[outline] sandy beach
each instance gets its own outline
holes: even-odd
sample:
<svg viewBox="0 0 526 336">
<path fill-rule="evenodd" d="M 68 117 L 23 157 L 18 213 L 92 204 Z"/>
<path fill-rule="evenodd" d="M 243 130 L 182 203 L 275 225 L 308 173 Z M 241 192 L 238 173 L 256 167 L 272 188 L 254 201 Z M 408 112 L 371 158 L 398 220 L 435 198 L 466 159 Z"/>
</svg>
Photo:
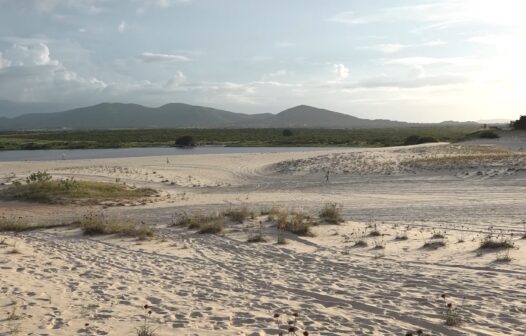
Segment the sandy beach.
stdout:
<svg viewBox="0 0 526 336">
<path fill-rule="evenodd" d="M 110 236 L 83 236 L 79 229 L 70 226 L 17 233 L 0 233 L 0 335 L 60 335 L 132 335 L 147 315 L 159 335 L 270 335 L 287 334 L 287 321 L 295 318 L 299 330 L 314 335 L 403 335 L 420 330 L 429 335 L 522 335 L 526 334 L 526 243 L 525 235 L 526 154 L 500 144 L 439 144 L 373 149 L 336 149 L 308 152 L 174 156 L 0 163 L 0 183 L 5 187 L 35 171 L 48 171 L 53 177 L 124 183 L 159 190 L 159 195 L 145 202 L 110 202 L 96 206 L 35 204 L 18 202 L 0 202 L 0 216 L 19 217 L 34 223 L 56 224 L 72 222 L 94 208 L 110 216 L 141 221 L 155 227 L 156 235 L 148 240 Z M 271 208 L 292 209 L 316 216 L 323 205 L 332 202 L 341 204 L 344 223 L 315 225 L 312 238 L 286 233 L 286 245 L 276 245 L 276 227 L 266 214 Z M 172 226 L 175 213 L 210 213 L 244 206 L 256 214 L 242 223 L 229 222 L 221 235 L 203 235 L 182 227 Z M 489 233 L 512 242 L 512 249 L 483 251 L 479 245 Z M 449 302 L 463 321 L 456 326 L 447 326 L 443 318 Z M 256 230 L 260 230 L 267 242 L 247 244 L 247 238 Z"/>
</svg>

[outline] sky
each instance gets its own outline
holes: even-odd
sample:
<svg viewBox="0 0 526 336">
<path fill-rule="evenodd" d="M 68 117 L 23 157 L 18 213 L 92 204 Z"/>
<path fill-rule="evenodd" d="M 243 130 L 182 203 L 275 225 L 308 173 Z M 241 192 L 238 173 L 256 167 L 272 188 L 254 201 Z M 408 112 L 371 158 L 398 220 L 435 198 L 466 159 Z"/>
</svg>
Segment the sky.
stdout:
<svg viewBox="0 0 526 336">
<path fill-rule="evenodd" d="M 428 122 L 448 120 L 515 119 L 526 112 L 526 21 L 522 18 L 526 10 L 526 0 L 443 0 L 427 1 L 405 0 L 101 0 L 0 0 L 0 99 L 23 102 L 56 102 L 80 107 L 105 102 L 135 103 L 156 107 L 172 101 L 207 106 L 245 113 L 274 113 L 302 103 L 364 118 Z"/>
</svg>

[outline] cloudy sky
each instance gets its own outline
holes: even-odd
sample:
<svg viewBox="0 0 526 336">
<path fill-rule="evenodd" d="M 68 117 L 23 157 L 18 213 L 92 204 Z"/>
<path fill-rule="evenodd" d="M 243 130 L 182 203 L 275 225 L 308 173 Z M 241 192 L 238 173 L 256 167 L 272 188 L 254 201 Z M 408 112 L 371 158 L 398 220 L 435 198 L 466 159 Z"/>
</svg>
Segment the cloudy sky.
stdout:
<svg viewBox="0 0 526 336">
<path fill-rule="evenodd" d="M 515 118 L 526 112 L 526 4 L 523 0 L 444 0 L 426 1 L 404 0 L 45 0 L 0 0 L 0 99 L 25 102 L 59 102 L 77 106 L 106 102 L 130 102 L 153 106 L 171 102 L 183 102 L 247 113 L 274 112 L 299 104 L 306 104 L 368 118 L 382 118 L 412 121 L 471 120 L 494 118 Z"/>
</svg>

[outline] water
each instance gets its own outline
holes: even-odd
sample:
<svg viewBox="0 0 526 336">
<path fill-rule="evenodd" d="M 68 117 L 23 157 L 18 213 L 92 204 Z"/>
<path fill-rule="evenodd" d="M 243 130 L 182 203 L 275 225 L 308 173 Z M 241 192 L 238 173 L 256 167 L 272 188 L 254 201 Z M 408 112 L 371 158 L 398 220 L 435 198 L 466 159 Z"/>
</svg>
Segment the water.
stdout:
<svg viewBox="0 0 526 336">
<path fill-rule="evenodd" d="M 210 146 L 203 146 L 189 149 L 169 147 L 141 148 L 94 149 L 45 150 L 26 150 L 0 151 L 0 162 L 15 161 L 34 161 L 57 160 L 99 159 L 110 158 L 157 156 L 186 155 L 211 154 L 259 153 L 273 153 L 307 151 L 314 151 L 332 149 L 325 147 L 232 147 Z"/>
</svg>

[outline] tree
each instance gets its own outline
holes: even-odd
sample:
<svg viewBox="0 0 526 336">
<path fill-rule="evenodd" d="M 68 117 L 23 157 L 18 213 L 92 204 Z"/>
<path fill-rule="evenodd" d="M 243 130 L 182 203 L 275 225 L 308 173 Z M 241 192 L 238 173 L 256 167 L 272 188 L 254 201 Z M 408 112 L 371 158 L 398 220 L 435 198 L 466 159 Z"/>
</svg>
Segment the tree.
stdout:
<svg viewBox="0 0 526 336">
<path fill-rule="evenodd" d="M 284 131 L 283 129 L 282 135 L 286 137 L 289 137 L 293 135 L 292 131 L 289 129 L 285 129 Z"/>
<path fill-rule="evenodd" d="M 176 139 L 175 144 L 176 147 L 182 147 L 186 148 L 191 147 L 195 147 L 196 145 L 194 139 L 191 135 L 185 135 Z"/>
<path fill-rule="evenodd" d="M 513 129 L 517 129 L 526 130 L 526 115 L 519 117 L 519 120 L 512 122 L 511 125 Z"/>
</svg>

